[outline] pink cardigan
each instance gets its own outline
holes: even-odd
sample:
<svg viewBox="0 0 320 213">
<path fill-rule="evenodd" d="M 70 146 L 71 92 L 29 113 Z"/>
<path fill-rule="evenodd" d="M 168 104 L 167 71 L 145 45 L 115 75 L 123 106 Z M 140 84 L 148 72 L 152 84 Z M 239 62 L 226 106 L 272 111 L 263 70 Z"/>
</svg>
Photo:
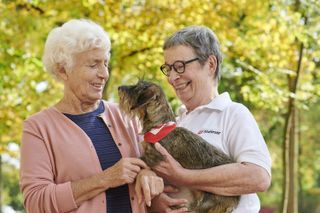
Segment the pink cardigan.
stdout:
<svg viewBox="0 0 320 213">
<path fill-rule="evenodd" d="M 25 121 L 22 138 L 21 153 L 20 185 L 24 198 L 24 204 L 28 212 L 33 213 L 71 212 L 84 213 L 106 213 L 106 204 L 105 193 L 100 194 L 94 198 L 83 203 L 79 206 L 76 205 L 71 188 L 71 181 L 73 181 L 91 176 L 102 171 L 98 158 L 93 145 L 88 136 L 75 124 L 56 109 L 53 106 L 32 116 Z M 100 115 L 108 127 L 123 157 L 139 157 L 141 152 L 138 142 L 142 139 L 137 135 L 138 129 L 137 123 L 130 120 L 123 115 L 116 104 L 104 102 L 105 106 L 105 112 Z M 146 211 L 144 205 L 139 205 L 136 198 L 133 184 L 129 184 L 129 190 L 131 201 L 131 205 L 133 213 L 142 213 Z"/>
</svg>

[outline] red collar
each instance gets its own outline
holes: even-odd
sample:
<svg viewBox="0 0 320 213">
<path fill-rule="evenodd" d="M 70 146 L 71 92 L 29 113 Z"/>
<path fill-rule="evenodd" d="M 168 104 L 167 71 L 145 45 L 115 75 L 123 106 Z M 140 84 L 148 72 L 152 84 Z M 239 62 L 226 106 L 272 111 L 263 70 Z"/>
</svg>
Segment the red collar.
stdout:
<svg viewBox="0 0 320 213">
<path fill-rule="evenodd" d="M 144 141 L 153 144 L 158 142 L 166 136 L 172 131 L 176 128 L 176 123 L 174 122 L 168 122 L 163 124 L 157 125 L 157 126 L 153 128 L 149 131 L 144 134 Z"/>
</svg>

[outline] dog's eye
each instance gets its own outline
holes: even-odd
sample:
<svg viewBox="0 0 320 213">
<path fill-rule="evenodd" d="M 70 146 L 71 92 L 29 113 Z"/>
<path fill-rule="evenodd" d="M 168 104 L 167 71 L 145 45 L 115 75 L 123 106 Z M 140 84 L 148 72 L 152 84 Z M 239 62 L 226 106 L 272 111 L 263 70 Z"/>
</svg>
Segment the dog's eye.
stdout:
<svg viewBox="0 0 320 213">
<path fill-rule="evenodd" d="M 151 86 L 147 84 L 143 84 L 140 88 L 140 89 L 145 90 L 149 88 Z M 139 87 L 138 86 L 138 88 L 139 88 Z"/>
<path fill-rule="evenodd" d="M 144 84 L 143 89 L 145 89 L 149 88 L 149 85 L 145 85 Z"/>
</svg>

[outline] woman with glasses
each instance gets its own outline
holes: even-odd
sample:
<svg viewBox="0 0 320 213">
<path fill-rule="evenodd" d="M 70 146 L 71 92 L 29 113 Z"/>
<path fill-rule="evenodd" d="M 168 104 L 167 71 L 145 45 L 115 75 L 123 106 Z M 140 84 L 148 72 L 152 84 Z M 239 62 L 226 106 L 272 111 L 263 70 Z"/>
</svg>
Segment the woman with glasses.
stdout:
<svg viewBox="0 0 320 213">
<path fill-rule="evenodd" d="M 125 117 L 119 109 L 118 105 L 104 101 L 102 97 L 104 87 L 109 76 L 108 67 L 110 56 L 111 43 L 108 35 L 100 25 L 88 20 L 70 20 L 61 26 L 55 28 L 49 33 L 45 46 L 43 60 L 46 69 L 64 85 L 63 96 L 56 104 L 33 115 L 25 121 L 22 138 L 20 184 L 26 210 L 31 213 L 61 213 L 66 212 L 89 213 L 142 213 L 146 211 L 144 202 L 139 202 L 142 193 L 148 206 L 151 198 L 163 191 L 163 181 L 151 171 L 146 169 L 146 164 L 138 158 L 141 152 L 139 145 L 140 139 L 137 123 Z"/>
<path fill-rule="evenodd" d="M 245 106 L 239 103 L 233 102 L 227 92 L 219 94 L 218 89 L 222 59 L 218 39 L 209 28 L 201 26 L 191 26 L 178 31 L 166 40 L 163 47 L 164 51 L 164 63 L 160 68 L 184 106 L 180 109 L 177 124 L 190 130 L 202 137 L 211 144 L 220 149 L 237 162 L 202 170 L 190 170 L 183 168 L 159 143 L 156 148 L 164 155 L 166 160 L 153 169 L 160 176 L 173 186 L 186 186 L 225 196 L 241 195 L 240 204 L 231 212 L 236 213 L 258 213 L 260 208 L 259 198 L 256 193 L 266 191 L 271 183 L 271 161 L 269 152 L 263 137 L 253 116 Z M 152 208 L 159 212 L 185 212 L 184 208 L 172 210 L 171 206 L 185 203 L 182 198 L 189 199 L 183 196 L 178 196 L 179 200 L 171 197 L 163 192 L 152 201 Z"/>
</svg>

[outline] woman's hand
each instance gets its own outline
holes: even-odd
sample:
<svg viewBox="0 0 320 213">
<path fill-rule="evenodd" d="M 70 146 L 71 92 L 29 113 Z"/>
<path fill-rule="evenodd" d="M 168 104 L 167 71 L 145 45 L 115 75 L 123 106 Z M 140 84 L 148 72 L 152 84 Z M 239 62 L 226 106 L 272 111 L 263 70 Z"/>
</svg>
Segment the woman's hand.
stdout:
<svg viewBox="0 0 320 213">
<path fill-rule="evenodd" d="M 123 158 L 120 160 L 114 165 L 105 170 L 104 171 L 104 175 L 106 178 L 108 188 L 112 188 L 120 186 L 124 184 L 129 184 L 134 182 L 136 177 L 143 167 L 144 168 L 148 168 L 148 167 L 145 163 L 145 162 L 140 159 L 136 158 Z"/>
<path fill-rule="evenodd" d="M 184 199 L 175 199 L 170 197 L 166 194 L 167 193 L 174 192 L 177 192 L 177 189 L 171 186 L 166 186 L 164 190 L 166 192 L 161 194 L 153 199 L 152 201 L 152 205 L 150 209 L 148 209 L 148 212 L 152 212 L 177 213 L 183 213 L 188 211 L 188 208 L 184 206 L 186 206 L 188 201 Z M 182 206 L 180 208 L 176 207 L 178 206 Z M 172 207 L 175 207 L 175 209 L 172 209 Z"/>
<path fill-rule="evenodd" d="M 138 173 L 140 172 L 141 168 L 147 168 L 147 166 L 141 159 L 135 158 L 123 158 L 114 165 L 110 167 L 102 172 L 91 177 L 71 182 L 71 186 L 74 198 L 78 206 L 82 203 L 90 199 L 103 192 L 109 188 L 112 188 L 120 186 L 124 184 L 133 183 Z"/>
<path fill-rule="evenodd" d="M 141 203 L 144 196 L 144 200 L 147 205 L 147 206 L 151 206 L 151 199 L 156 196 L 163 192 L 164 186 L 163 179 L 157 176 L 154 172 L 149 169 L 144 169 L 142 170 L 141 170 L 136 179 L 135 191 L 136 191 L 138 199 L 138 202 Z"/>
<path fill-rule="evenodd" d="M 167 181 L 168 181 L 172 184 L 177 185 L 177 186 L 182 184 L 183 178 L 183 173 L 185 170 L 180 164 L 179 162 L 174 159 L 160 143 L 155 143 L 155 147 L 164 157 L 164 161 L 161 161 L 159 164 L 152 168 L 156 173 Z"/>
</svg>

